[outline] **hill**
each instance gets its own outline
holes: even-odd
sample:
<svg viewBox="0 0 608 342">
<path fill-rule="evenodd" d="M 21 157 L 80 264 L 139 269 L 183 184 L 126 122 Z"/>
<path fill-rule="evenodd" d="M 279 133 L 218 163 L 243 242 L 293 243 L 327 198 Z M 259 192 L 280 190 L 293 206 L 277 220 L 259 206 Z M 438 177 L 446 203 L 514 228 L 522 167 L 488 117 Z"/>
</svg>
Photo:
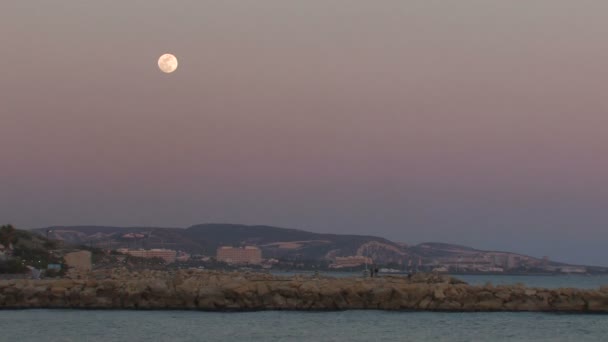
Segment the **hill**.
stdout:
<svg viewBox="0 0 608 342">
<path fill-rule="evenodd" d="M 204 224 L 193 226 L 185 230 L 185 235 L 205 246 L 207 250 L 214 250 L 221 245 L 254 245 L 262 248 L 265 257 L 270 258 L 313 260 L 330 259 L 336 256 L 363 255 L 362 246 L 368 246 L 367 250 L 368 254 L 386 263 L 401 261 L 408 254 L 400 245 L 383 238 L 374 236 L 356 235 L 323 234 L 294 229 L 290 229 L 267 226 L 251 226 L 227 224 Z"/>
<path fill-rule="evenodd" d="M 16 229 L 10 225 L 4 225 L 0 227 L 0 273 L 21 273 L 25 271 L 27 266 L 29 266 L 40 269 L 45 269 L 49 263 L 61 263 L 61 258 L 55 254 L 52 251 L 58 248 L 58 242 L 47 239 L 44 237 L 29 231 Z"/>
<path fill-rule="evenodd" d="M 501 272 L 507 270 L 522 272 L 587 272 L 588 268 L 577 268 L 571 267 L 566 271 L 565 264 L 510 252 L 486 251 L 464 246 L 444 243 L 430 242 L 409 246 L 391 241 L 381 237 L 366 235 L 332 234 L 316 233 L 302 230 L 260 225 L 216 224 L 197 224 L 187 228 L 135 227 L 59 226 L 35 229 L 40 234 L 48 234 L 49 238 L 60 240 L 70 244 L 83 245 L 105 249 L 130 248 L 166 248 L 185 251 L 194 255 L 203 255 L 214 256 L 218 246 L 236 246 L 253 245 L 262 249 L 263 257 L 295 261 L 332 261 L 337 257 L 352 256 L 369 256 L 376 263 L 400 268 L 473 272 Z M 594 268 L 592 272 L 606 272 L 606 268 Z"/>
<path fill-rule="evenodd" d="M 69 226 L 58 226 L 33 229 L 40 234 L 47 234 L 49 238 L 63 241 L 70 244 L 83 245 L 107 249 L 128 248 L 166 248 L 182 250 L 194 254 L 214 255 L 218 246 L 231 246 L 254 245 L 261 248 L 265 258 L 278 258 L 292 260 L 321 260 L 330 259 L 336 256 L 361 255 L 365 251 L 371 256 L 387 262 L 400 262 L 408 254 L 401 245 L 380 237 L 359 235 L 322 234 L 300 230 L 266 226 L 253 226 L 230 224 L 199 224 L 185 229 L 179 228 L 145 227 Z"/>
</svg>

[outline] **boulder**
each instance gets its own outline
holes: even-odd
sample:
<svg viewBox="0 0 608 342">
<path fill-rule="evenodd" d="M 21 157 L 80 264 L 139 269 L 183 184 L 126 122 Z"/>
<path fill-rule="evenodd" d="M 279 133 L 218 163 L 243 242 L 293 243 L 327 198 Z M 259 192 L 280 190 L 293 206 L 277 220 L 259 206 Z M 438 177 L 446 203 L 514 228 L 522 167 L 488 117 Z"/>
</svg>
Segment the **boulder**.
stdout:
<svg viewBox="0 0 608 342">
<path fill-rule="evenodd" d="M 91 272 L 78 279 L 0 280 L 0 308 L 60 307 L 154 309 L 249 310 L 270 309 L 293 310 L 332 310 L 355 309 L 477 311 L 498 311 L 502 310 L 525 311 L 608 312 L 608 290 L 605 286 L 595 290 L 525 288 L 521 285 L 505 286 L 470 286 L 447 276 L 436 274 L 416 274 L 410 278 L 393 276 L 363 279 L 359 277 L 343 278 L 299 276 L 295 277 L 275 276 L 270 274 L 188 270 L 181 270 L 173 272 L 153 271 L 130 272 L 124 269 Z"/>
</svg>

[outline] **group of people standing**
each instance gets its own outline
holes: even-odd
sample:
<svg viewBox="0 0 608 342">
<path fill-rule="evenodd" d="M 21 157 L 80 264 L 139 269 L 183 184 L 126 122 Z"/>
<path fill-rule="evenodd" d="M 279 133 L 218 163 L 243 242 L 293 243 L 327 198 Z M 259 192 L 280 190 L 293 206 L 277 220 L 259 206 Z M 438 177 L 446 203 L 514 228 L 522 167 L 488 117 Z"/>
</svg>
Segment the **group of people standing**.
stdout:
<svg viewBox="0 0 608 342">
<path fill-rule="evenodd" d="M 365 276 L 367 277 L 369 274 L 369 277 L 373 278 L 378 276 L 379 270 L 376 266 L 375 268 L 372 264 L 372 267 L 368 270 L 367 268 L 365 271 Z"/>
</svg>

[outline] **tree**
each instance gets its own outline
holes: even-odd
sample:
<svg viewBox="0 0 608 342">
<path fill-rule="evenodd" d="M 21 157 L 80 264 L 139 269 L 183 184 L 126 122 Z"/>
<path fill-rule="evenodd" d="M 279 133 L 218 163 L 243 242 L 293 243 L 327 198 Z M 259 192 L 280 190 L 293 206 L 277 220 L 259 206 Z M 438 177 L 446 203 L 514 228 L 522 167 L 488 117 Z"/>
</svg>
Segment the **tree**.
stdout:
<svg viewBox="0 0 608 342">
<path fill-rule="evenodd" d="M 27 268 L 19 258 L 13 258 L 15 259 L 11 259 L 4 261 L 0 261 L 0 274 L 8 273 L 10 274 L 14 274 L 23 273 L 28 270 L 27 269 Z"/>
<path fill-rule="evenodd" d="M 15 241 L 15 237 L 16 229 L 10 224 L 6 225 L 4 225 L 0 226 L 0 243 L 6 247 L 8 248 L 10 244 L 14 243 Z"/>
</svg>

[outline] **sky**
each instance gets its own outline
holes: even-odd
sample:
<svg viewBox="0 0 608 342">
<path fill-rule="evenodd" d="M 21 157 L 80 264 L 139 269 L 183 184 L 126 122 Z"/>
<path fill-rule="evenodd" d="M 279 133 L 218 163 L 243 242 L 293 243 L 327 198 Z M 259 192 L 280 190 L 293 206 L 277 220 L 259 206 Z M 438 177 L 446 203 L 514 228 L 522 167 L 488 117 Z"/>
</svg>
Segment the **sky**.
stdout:
<svg viewBox="0 0 608 342">
<path fill-rule="evenodd" d="M 458 1 L 421 0 L 195 1 L 126 0 L 122 1 L 4 0 L 0 6 L 0 44 L 4 66 L 0 72 L 0 221 L 23 229 L 56 225 L 97 225 L 183 227 L 208 222 L 263 224 L 333 233 L 372 234 L 411 244 L 427 241 L 458 243 L 482 249 L 508 250 L 561 261 L 608 266 L 608 20 L 608 2 L 600 0 Z M 168 52 L 177 55 L 180 67 L 170 75 L 158 70 L 157 57 Z"/>
</svg>

